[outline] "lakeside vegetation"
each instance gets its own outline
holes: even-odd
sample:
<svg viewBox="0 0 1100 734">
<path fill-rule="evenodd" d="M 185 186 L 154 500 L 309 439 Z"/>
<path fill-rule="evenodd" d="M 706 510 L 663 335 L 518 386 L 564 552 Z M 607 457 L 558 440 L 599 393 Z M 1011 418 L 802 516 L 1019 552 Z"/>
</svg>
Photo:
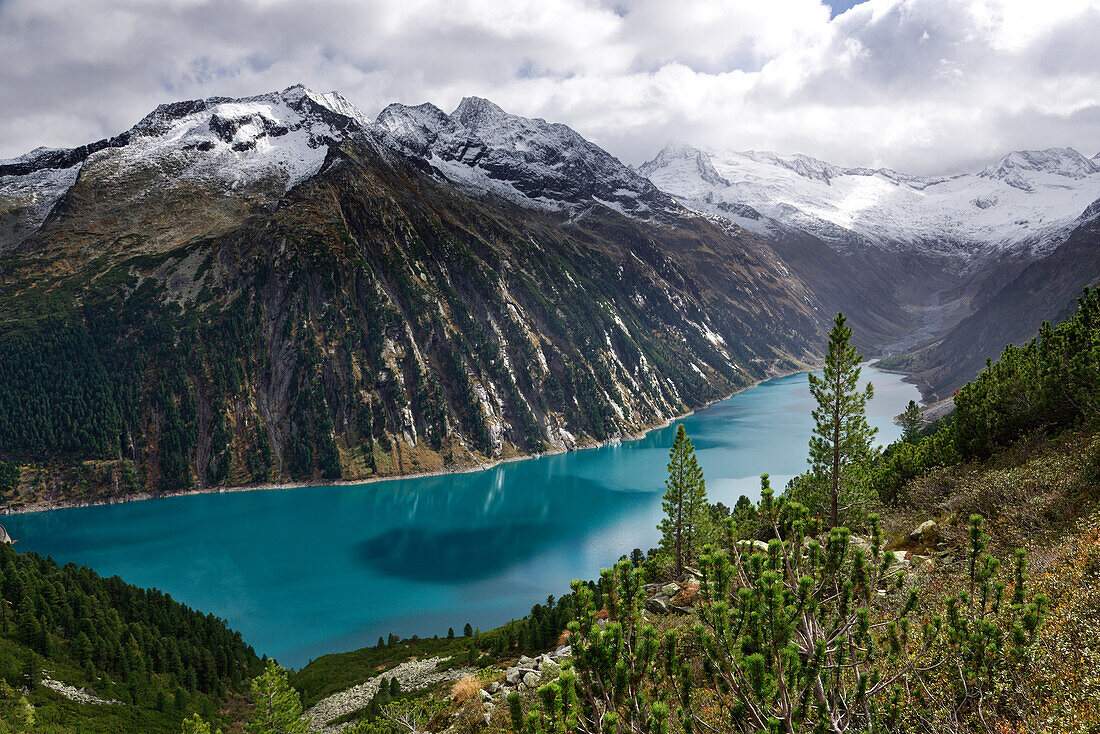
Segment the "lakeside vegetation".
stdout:
<svg viewBox="0 0 1100 734">
<path fill-rule="evenodd" d="M 645 554 L 638 548 L 594 581 L 574 583 L 570 594 L 535 605 L 529 616 L 485 633 L 470 627 L 442 638 L 380 639 L 377 646 L 321 658 L 290 674 L 260 660 L 217 620 L 180 607 L 165 597 L 31 555 L 0 548 L 1 592 L 19 613 L 0 621 L 0 731 L 67 731 L 66 722 L 89 721 L 83 731 L 246 731 L 262 733 L 305 731 L 302 712 L 335 693 L 376 677 L 385 683 L 369 703 L 338 720 L 356 734 L 394 734 L 411 731 L 616 732 L 1089 732 L 1100 724 L 1100 431 L 1100 292 L 1085 291 L 1075 316 L 1022 347 L 1012 346 L 958 394 L 953 416 L 925 428 L 911 405 L 902 417 L 903 437 L 880 452 L 873 450 L 862 413 L 869 394 L 855 395 L 859 356 L 849 347 L 850 332 L 838 317 L 817 399 L 811 467 L 776 494 L 764 475 L 759 503 L 743 498 L 732 508 L 707 503 L 704 473 L 681 426 L 671 450 L 661 545 Z M 536 686 L 518 687 L 500 707 L 486 711 L 480 694 L 520 657 L 551 649 L 569 643 L 573 659 Z M 445 668 L 476 671 L 464 679 L 403 691 L 394 672 L 404 662 L 443 657 Z M 656 615 L 646 610 L 651 587 L 677 579 L 698 585 L 698 599 L 686 614 Z M 98 697 L 119 699 L 124 705 L 96 706 L 68 701 L 32 680 L 46 666 L 67 683 L 88 682 Z M 78 620 L 105 615 L 120 622 L 94 640 Z M 101 614 L 69 597 L 82 593 L 110 600 Z M 175 666 L 169 635 L 195 640 Z M 928 560 L 919 574 L 898 561 L 904 555 Z M 49 625 L 34 626 L 37 611 L 49 611 Z"/>
</svg>

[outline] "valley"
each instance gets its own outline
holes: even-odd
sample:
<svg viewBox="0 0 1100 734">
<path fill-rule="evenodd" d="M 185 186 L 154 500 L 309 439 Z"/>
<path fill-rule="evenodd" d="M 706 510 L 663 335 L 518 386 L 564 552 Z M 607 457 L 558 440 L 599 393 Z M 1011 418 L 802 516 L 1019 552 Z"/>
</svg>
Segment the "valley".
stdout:
<svg viewBox="0 0 1100 734">
<path fill-rule="evenodd" d="M 1100 277 L 1100 162 L 1068 148 L 1011 152 L 978 172 L 931 178 L 771 152 L 706 150 L 673 143 L 635 169 L 567 126 L 510 113 L 483 97 L 464 97 L 450 114 L 433 105 L 388 104 L 372 119 L 341 96 L 296 85 L 275 93 L 163 103 L 126 132 L 72 149 L 39 149 L 0 163 L 0 509 L 19 552 L 0 553 L 0 592 L 17 619 L 0 615 L 0 726 L 37 711 L 42 731 L 209 731 L 204 720 L 235 730 L 274 700 L 291 723 L 326 731 L 517 731 L 534 734 L 553 724 L 553 688 L 593 661 L 562 649 L 596 650 L 627 624 L 657 624 L 668 660 L 695 620 L 708 623 L 701 542 L 673 566 L 663 531 L 677 425 L 686 426 L 706 475 L 699 521 L 712 541 L 777 575 L 786 532 L 840 555 L 814 572 L 837 581 L 835 604 L 850 568 L 877 631 L 905 604 L 897 590 L 929 592 L 916 614 L 925 622 L 966 583 L 965 557 L 985 550 L 971 514 L 990 519 L 991 550 L 1008 569 L 1014 544 L 1036 553 L 1040 589 L 1081 647 L 1094 653 L 1068 619 L 1089 615 L 1060 583 L 1095 527 L 1096 293 L 1074 300 Z M 825 530 L 824 472 L 809 437 L 824 415 L 806 380 L 826 359 L 847 322 L 855 349 L 882 362 L 862 372 L 875 386 L 866 417 L 875 430 L 832 486 L 853 533 Z M 1059 654 L 1060 630 L 1039 633 L 1047 601 L 1024 601 L 1019 571 L 1020 599 L 981 632 L 1029 624 L 1027 645 L 1012 627 L 1013 663 L 981 661 L 1037 696 L 1074 664 Z M 920 653 L 967 660 L 955 614 Z M 657 695 L 713 683 L 669 665 L 650 674 Z M 854 665 L 880 666 L 858 631 Z M 908 696 L 909 727 L 921 731 L 921 696 Z M 1009 721 L 1019 701 L 1005 693 L 998 710 Z M 92 617 L 111 619 L 111 634 L 98 634 Z M 868 551 L 874 583 L 857 576 Z M 692 666 L 711 652 L 687 645 Z M 938 404 L 922 417 L 915 401 Z M 694 717 L 714 712 L 685 702 Z"/>
</svg>

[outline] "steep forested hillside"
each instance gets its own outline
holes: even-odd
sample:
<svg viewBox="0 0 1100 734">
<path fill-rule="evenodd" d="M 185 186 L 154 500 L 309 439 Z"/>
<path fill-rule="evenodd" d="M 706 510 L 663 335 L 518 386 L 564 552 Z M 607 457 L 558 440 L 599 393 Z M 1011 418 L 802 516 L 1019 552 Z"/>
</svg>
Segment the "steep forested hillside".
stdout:
<svg viewBox="0 0 1100 734">
<path fill-rule="evenodd" d="M 224 484 L 367 477 L 467 465 L 520 453 L 570 447 L 629 434 L 812 359 L 820 328 L 816 300 L 763 242 L 684 212 L 665 196 L 661 221 L 627 216 L 591 198 L 554 211 L 455 186 L 438 169 L 387 144 L 385 135 L 323 105 L 299 89 L 253 101 L 258 110 L 242 121 L 223 117 L 233 105 L 217 100 L 161 107 L 120 143 L 91 152 L 40 226 L 0 255 L 0 456 L 25 467 L 5 498 L 10 502 L 58 498 L 96 498 Z M 287 180 L 288 140 L 312 130 L 302 156 L 322 154 L 316 173 Z M 237 174 L 216 165 L 240 161 Z M 293 122 L 271 122 L 272 109 Z"/>
<path fill-rule="evenodd" d="M 34 554 L 18 554 L 8 545 L 0 545 L 0 725 L 4 731 L 66 732 L 179 731 L 179 721 L 190 711 L 214 719 L 231 698 L 239 697 L 249 679 L 260 671 L 260 659 L 221 619 L 185 607 L 164 594 L 128 585 L 118 578 L 103 579 L 86 567 L 62 566 Z"/>
</svg>

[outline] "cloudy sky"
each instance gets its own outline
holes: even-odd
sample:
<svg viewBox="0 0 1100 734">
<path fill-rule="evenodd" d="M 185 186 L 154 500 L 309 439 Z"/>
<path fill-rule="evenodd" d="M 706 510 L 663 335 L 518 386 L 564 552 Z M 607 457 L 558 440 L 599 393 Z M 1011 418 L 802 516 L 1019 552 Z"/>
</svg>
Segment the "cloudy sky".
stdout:
<svg viewBox="0 0 1100 734">
<path fill-rule="evenodd" d="M 671 139 L 709 147 L 809 153 L 843 165 L 885 165 L 916 173 L 944 173 L 977 168 L 1011 149 L 1072 146 L 1091 157 L 1100 150 L 1100 0 L 844 0 L 379 0 L 0 0 L 0 157 L 14 156 L 39 145 L 72 146 L 121 132 L 163 101 L 219 95 L 239 97 L 303 83 L 320 91 L 337 90 L 372 116 L 389 102 L 432 102 L 449 112 L 466 94 L 487 97 L 511 112 L 565 122 L 629 163 L 640 164 Z"/>
</svg>

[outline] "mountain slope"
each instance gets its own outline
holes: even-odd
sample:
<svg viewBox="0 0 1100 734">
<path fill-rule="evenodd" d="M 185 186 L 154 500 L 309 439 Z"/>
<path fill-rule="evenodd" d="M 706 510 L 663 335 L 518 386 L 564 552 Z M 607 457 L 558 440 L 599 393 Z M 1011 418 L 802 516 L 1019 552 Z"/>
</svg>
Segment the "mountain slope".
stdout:
<svg viewBox="0 0 1100 734">
<path fill-rule="evenodd" d="M 637 432 L 762 378 L 812 361 L 821 335 L 820 304 L 765 243 L 691 214 L 605 153 L 562 126 L 508 117 L 514 129 L 561 134 L 562 159 L 578 173 L 556 177 L 549 143 L 533 162 L 528 147 L 491 138 L 475 167 L 478 185 L 396 138 L 392 128 L 372 125 L 339 98 L 295 89 L 240 101 L 208 100 L 162 106 L 122 139 L 76 151 L 40 153 L 8 165 L 1 183 L 9 188 L 62 164 L 79 171 L 33 231 L 8 237 L 0 246 L 0 454 L 24 461 L 34 458 L 96 459 L 98 481 L 63 474 L 43 488 L 27 471 L 10 501 L 87 497 L 291 479 L 361 478 L 459 466 L 549 448 L 566 448 Z M 0 222 L 26 221 L 25 211 L 8 207 Z M 502 180 L 523 196 L 502 197 L 493 185 Z M 637 195 L 617 194 L 604 191 L 608 181 Z M 476 131 L 472 112 L 456 116 Z M 586 171 L 591 181 L 563 186 Z"/>
<path fill-rule="evenodd" d="M 927 394 L 943 396 L 965 382 L 1006 341 L 1032 336 L 1041 320 L 1055 318 L 1065 305 L 1066 286 L 1073 292 L 1100 275 L 1095 258 L 1081 248 L 1079 231 L 1100 192 L 1100 165 L 1069 148 L 1013 152 L 979 173 L 940 178 L 910 176 L 887 169 L 844 168 L 806 156 L 756 152 L 710 152 L 672 143 L 639 170 L 692 210 L 710 213 L 758 234 L 809 284 L 827 307 L 852 313 L 858 330 L 870 336 L 863 348 L 890 354 L 926 348 L 920 360 L 911 362 Z M 1036 297 L 1013 297 L 1023 286 L 1022 277 Z"/>
<path fill-rule="evenodd" d="M 1027 266 L 939 340 L 915 354 L 907 367 L 933 400 L 946 398 L 984 367 L 986 358 L 996 358 L 1004 344 L 1022 344 L 1035 336 L 1044 321 L 1061 322 L 1071 315 L 1076 308 L 1075 299 L 1085 287 L 1100 284 L 1100 211 L 1082 220 L 1065 241 L 1052 252 Z"/>
</svg>

